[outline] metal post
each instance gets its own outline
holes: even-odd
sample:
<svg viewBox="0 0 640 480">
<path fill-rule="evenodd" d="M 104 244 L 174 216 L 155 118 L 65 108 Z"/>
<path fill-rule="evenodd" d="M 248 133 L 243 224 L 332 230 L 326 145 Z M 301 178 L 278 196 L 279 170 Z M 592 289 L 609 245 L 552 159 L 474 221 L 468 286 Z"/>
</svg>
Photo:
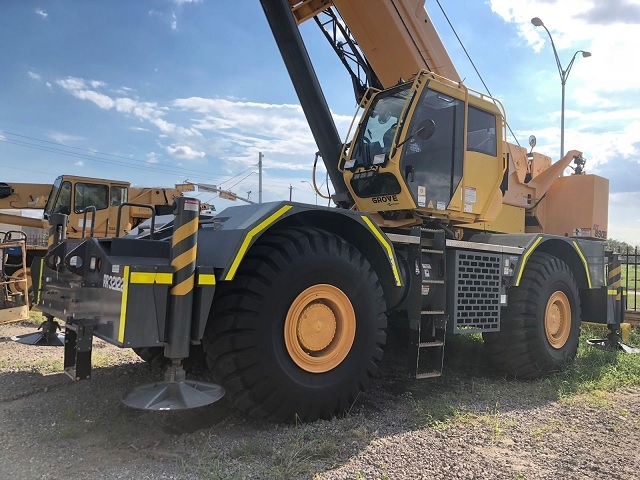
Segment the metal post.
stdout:
<svg viewBox="0 0 640 480">
<path fill-rule="evenodd" d="M 561 109 L 561 144 L 560 149 L 561 151 L 560 158 L 564 158 L 564 135 L 565 113 L 565 93 L 566 77 L 561 75 L 562 90 Z"/>
<path fill-rule="evenodd" d="M 168 331 L 165 349 L 165 356 L 176 362 L 189 356 L 191 323 L 197 244 L 197 237 L 200 203 L 198 199 L 180 197 L 175 200 L 174 212 L 175 216 L 172 239 L 171 258 L 171 264 L 174 269 L 174 279 L 173 286 L 170 292 L 168 316 Z"/>
<path fill-rule="evenodd" d="M 258 199 L 258 203 L 261 204 L 262 202 L 262 178 L 263 180 L 262 173 L 262 160 L 264 156 L 262 152 L 259 152 L 259 160 L 258 164 L 259 172 L 259 190 L 258 195 L 259 195 Z"/>
<path fill-rule="evenodd" d="M 68 216 L 64 214 L 59 213 L 55 213 L 49 216 L 50 229 L 49 227 L 48 249 L 51 249 L 52 247 L 57 245 L 66 239 L 66 229 L 68 222 Z"/>
</svg>

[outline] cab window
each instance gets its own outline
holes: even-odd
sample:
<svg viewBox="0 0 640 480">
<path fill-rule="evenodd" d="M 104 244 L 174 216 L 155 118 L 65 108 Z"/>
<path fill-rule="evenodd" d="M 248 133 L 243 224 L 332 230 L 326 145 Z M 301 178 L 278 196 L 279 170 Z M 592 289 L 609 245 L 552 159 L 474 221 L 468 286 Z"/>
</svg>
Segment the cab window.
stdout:
<svg viewBox="0 0 640 480">
<path fill-rule="evenodd" d="M 71 183 L 65 180 L 59 188 L 59 192 L 55 203 L 53 209 L 53 213 L 58 213 L 67 215 L 71 215 Z"/>
<path fill-rule="evenodd" d="M 496 119 L 495 115 L 471 106 L 468 107 L 467 151 L 473 151 L 493 156 L 497 156 L 496 125 Z"/>
<path fill-rule="evenodd" d="M 75 212 L 79 213 L 89 206 L 94 206 L 96 210 L 99 210 L 107 208 L 109 204 L 109 189 L 108 185 L 91 184 L 83 183 L 77 183 L 75 187 L 75 201 L 74 206 Z"/>
<path fill-rule="evenodd" d="M 119 206 L 128 201 L 127 197 L 128 189 L 125 187 L 116 186 L 112 186 L 110 193 L 110 206 Z"/>
</svg>

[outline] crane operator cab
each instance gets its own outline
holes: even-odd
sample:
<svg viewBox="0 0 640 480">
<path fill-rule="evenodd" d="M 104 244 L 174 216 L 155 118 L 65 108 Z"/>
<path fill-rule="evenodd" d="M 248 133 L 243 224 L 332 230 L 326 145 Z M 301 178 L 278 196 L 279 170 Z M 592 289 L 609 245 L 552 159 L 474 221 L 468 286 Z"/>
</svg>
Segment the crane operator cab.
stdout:
<svg viewBox="0 0 640 480">
<path fill-rule="evenodd" d="M 500 210 L 503 201 L 501 188 L 507 167 L 506 158 L 503 154 L 504 126 L 504 110 L 497 100 L 471 91 L 462 84 L 450 81 L 431 72 L 423 71 L 412 81 L 385 90 L 369 89 L 359 106 L 363 111 L 350 142 L 345 143 L 339 165 L 351 194 L 359 210 L 373 212 L 405 211 L 422 216 L 427 216 L 465 223 L 469 222 L 493 220 Z"/>
</svg>

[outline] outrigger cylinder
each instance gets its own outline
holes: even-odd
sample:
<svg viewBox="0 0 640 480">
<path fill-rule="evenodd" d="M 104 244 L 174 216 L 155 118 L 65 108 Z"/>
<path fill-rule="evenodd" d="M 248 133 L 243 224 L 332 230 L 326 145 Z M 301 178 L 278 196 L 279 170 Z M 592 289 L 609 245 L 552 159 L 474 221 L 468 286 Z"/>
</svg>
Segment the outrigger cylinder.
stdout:
<svg viewBox="0 0 640 480">
<path fill-rule="evenodd" d="M 174 212 L 175 216 L 171 250 L 171 264 L 174 270 L 173 281 L 168 303 L 167 333 L 164 354 L 172 361 L 166 372 L 164 382 L 136 387 L 124 395 L 122 400 L 126 405 L 136 408 L 152 410 L 175 410 L 199 407 L 213 403 L 221 398 L 225 392 L 221 386 L 209 383 L 186 380 L 182 362 L 189 354 L 191 341 L 190 337 L 193 309 L 196 268 L 197 238 L 200 204 L 199 200 L 185 197 L 176 199 Z"/>
</svg>

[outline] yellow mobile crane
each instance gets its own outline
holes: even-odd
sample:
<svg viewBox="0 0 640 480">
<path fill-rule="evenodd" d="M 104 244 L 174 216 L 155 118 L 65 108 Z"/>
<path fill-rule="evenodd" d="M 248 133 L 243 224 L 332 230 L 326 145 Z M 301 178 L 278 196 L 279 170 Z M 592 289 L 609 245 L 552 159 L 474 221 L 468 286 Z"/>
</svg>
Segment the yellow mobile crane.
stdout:
<svg viewBox="0 0 640 480">
<path fill-rule="evenodd" d="M 27 217 L 8 213 L 0 213 L 0 224 L 19 226 L 48 230 L 49 226 L 47 219 L 53 213 L 64 213 L 68 215 L 66 238 L 80 238 L 90 235 L 100 237 L 122 235 L 153 215 L 150 206 L 155 209 L 156 214 L 171 214 L 173 200 L 182 194 L 174 188 L 133 187 L 127 182 L 66 175 L 57 177 L 53 184 L 19 183 L 0 183 L 0 210 L 43 210 L 42 218 Z M 27 265 L 31 264 L 34 258 L 44 256 L 47 246 L 32 242 L 27 244 Z M 9 259 L 7 274 L 18 277 L 29 276 L 29 269 L 11 270 L 11 259 Z M 116 231 L 119 206 L 128 203 L 135 203 L 139 206 L 125 205 L 119 230 Z"/>
<path fill-rule="evenodd" d="M 54 184 L 20 183 L 0 183 L 0 210 L 38 210 L 43 212 L 41 218 L 22 216 L 9 213 L 0 213 L 0 223 L 9 226 L 9 230 L 3 233 L 2 264 L 0 275 L 2 279 L 4 304 L 0 309 L 5 320 L 17 320 L 28 318 L 28 303 L 33 300 L 30 266 L 35 261 L 44 257 L 48 249 L 47 240 L 51 242 L 53 237 L 49 236 L 49 216 L 55 213 L 67 214 L 65 237 L 79 239 L 91 236 L 104 237 L 124 234 L 155 214 L 171 214 L 174 199 L 182 194 L 175 188 L 132 187 L 128 182 L 67 175 L 56 177 Z M 44 334 L 27 335 L 22 341 L 39 344 L 60 343 L 53 335 L 57 329 L 50 320 L 43 329 Z M 45 231 L 45 243 L 35 241 L 23 232 L 11 229 L 11 226 L 28 227 Z M 12 314 L 18 308 L 19 315 Z"/>
<path fill-rule="evenodd" d="M 151 409 L 192 408 L 218 400 L 226 392 L 236 406 L 251 415 L 279 420 L 328 418 L 347 409 L 375 373 L 384 351 L 388 321 L 409 329 L 411 372 L 417 379 L 441 376 L 447 335 L 481 332 L 497 368 L 515 377 L 534 378 L 562 368 L 576 355 L 581 319 L 609 324 L 611 334 L 600 346 L 617 346 L 624 309 L 616 260 L 597 238 L 606 230 L 606 179 L 582 174 L 584 160 L 577 150 L 557 162 L 506 143 L 504 108 L 493 98 L 470 90 L 460 81 L 421 4 L 415 0 L 261 0 L 262 6 L 333 185 L 335 209 L 284 201 L 228 208 L 213 219 L 200 221 L 197 199 L 177 198 L 173 225 L 135 236 L 65 240 L 58 236 L 34 276 L 39 309 L 66 321 L 65 371 L 75 380 L 91 377 L 91 340 L 94 335 L 122 348 L 143 349 L 170 362 L 164 382 L 134 388 L 122 399 L 130 406 Z M 345 144 L 340 139 L 296 23 L 314 18 L 352 75 L 361 109 Z M 185 380 L 184 362 L 202 349 L 218 385 Z M 555 203 L 578 183 L 594 188 L 581 192 L 580 210 L 569 220 L 558 217 Z M 64 214 L 49 217 L 54 229 L 67 221 Z M 580 175 L 559 176 L 571 161 Z"/>
</svg>

